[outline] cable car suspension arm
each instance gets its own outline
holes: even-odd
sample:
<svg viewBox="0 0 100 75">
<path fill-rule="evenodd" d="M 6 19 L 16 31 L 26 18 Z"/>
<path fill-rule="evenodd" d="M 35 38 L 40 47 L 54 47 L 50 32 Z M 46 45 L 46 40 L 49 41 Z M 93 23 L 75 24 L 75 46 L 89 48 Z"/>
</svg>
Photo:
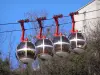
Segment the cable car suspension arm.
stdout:
<svg viewBox="0 0 100 75">
<path fill-rule="evenodd" d="M 79 13 L 77 12 L 74 12 L 70 13 L 70 14 L 72 22 L 72 26 L 71 33 L 78 32 L 78 30 L 75 30 L 75 22 L 74 15 L 77 15 Z"/>
<path fill-rule="evenodd" d="M 58 18 L 62 18 L 63 16 L 61 13 L 60 15 L 56 15 L 52 18 L 55 20 L 56 26 L 55 36 L 59 36 L 59 25 Z"/>
<path fill-rule="evenodd" d="M 43 29 L 42 24 L 42 20 L 46 20 L 46 17 L 39 17 L 41 18 L 37 18 L 38 24 L 39 22 L 40 31 L 38 36 L 36 37 L 39 39 L 43 38 L 42 31 L 42 27 Z"/>
<path fill-rule="evenodd" d="M 24 38 L 25 32 L 24 24 L 25 22 L 29 22 L 29 20 L 27 19 L 25 20 L 21 20 L 17 21 L 20 23 L 22 29 L 21 42 L 27 41 L 29 39 L 25 38 L 27 39 Z"/>
</svg>

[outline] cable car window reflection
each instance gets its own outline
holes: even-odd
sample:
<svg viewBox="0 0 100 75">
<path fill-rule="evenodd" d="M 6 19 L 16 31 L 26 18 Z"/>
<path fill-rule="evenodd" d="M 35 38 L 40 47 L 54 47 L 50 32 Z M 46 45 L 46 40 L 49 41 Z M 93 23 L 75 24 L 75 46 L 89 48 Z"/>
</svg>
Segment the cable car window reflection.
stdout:
<svg viewBox="0 0 100 75">
<path fill-rule="evenodd" d="M 52 45 L 52 42 L 50 40 L 46 39 L 44 39 L 44 44 L 47 45 Z"/>
<path fill-rule="evenodd" d="M 36 48 L 37 55 L 38 54 L 44 53 L 43 52 L 43 47 L 40 47 Z"/>
<path fill-rule="evenodd" d="M 33 51 L 29 50 L 27 50 L 27 57 L 30 58 L 34 58 L 35 54 Z"/>
<path fill-rule="evenodd" d="M 84 39 L 83 35 L 81 34 L 83 33 L 77 33 L 77 38 L 80 39 Z"/>
<path fill-rule="evenodd" d="M 69 51 L 69 45 L 65 44 L 62 44 L 62 51 L 67 52 Z"/>
<path fill-rule="evenodd" d="M 60 37 L 54 37 L 53 43 L 54 41 L 54 43 L 60 41 Z"/>
<path fill-rule="evenodd" d="M 75 39 L 76 38 L 76 34 L 75 33 L 71 33 L 69 36 L 70 41 L 71 39 Z"/>
<path fill-rule="evenodd" d="M 22 42 L 18 45 L 17 50 L 25 47 L 25 42 Z"/>
<path fill-rule="evenodd" d="M 77 47 L 79 47 L 79 48 L 83 46 L 84 46 L 85 42 L 86 41 L 77 41 Z"/>
<path fill-rule="evenodd" d="M 44 51 L 45 49 L 44 53 L 46 53 L 50 55 L 52 55 L 52 51 L 53 47 L 45 47 Z"/>
<path fill-rule="evenodd" d="M 31 48 L 35 49 L 35 47 L 31 42 L 27 42 L 27 48 Z"/>
<path fill-rule="evenodd" d="M 56 44 L 55 46 L 54 44 L 54 49 L 56 52 L 61 50 L 61 45 L 60 44 Z"/>
<path fill-rule="evenodd" d="M 17 54 L 19 58 L 21 58 L 25 57 L 25 51 L 18 51 Z"/>
<path fill-rule="evenodd" d="M 71 41 L 71 47 L 72 49 L 76 48 L 76 41 Z"/>
<path fill-rule="evenodd" d="M 62 36 L 62 42 L 68 42 L 69 44 L 69 40 L 64 36 Z"/>
<path fill-rule="evenodd" d="M 41 45 L 43 42 L 43 41 L 44 40 L 41 39 L 37 40 L 38 41 L 34 44 L 37 46 Z"/>
</svg>

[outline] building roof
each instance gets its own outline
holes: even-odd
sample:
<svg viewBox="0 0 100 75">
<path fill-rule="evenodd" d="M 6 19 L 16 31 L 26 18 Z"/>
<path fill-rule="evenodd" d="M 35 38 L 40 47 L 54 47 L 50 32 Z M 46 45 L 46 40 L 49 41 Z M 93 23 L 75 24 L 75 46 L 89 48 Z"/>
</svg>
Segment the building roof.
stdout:
<svg viewBox="0 0 100 75">
<path fill-rule="evenodd" d="M 87 6 L 97 0 L 93 0 L 91 1 L 87 4 L 76 11 L 79 11 Z"/>
</svg>

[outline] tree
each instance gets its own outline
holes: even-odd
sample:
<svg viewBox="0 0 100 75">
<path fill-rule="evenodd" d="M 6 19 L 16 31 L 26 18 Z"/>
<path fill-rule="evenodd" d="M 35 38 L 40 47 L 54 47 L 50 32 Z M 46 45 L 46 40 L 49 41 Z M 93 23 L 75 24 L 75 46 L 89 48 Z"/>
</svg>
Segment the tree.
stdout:
<svg viewBox="0 0 100 75">
<path fill-rule="evenodd" d="M 13 70 L 10 70 L 12 69 L 8 67 L 12 65 L 13 63 L 10 64 L 8 58 L 4 60 L 1 57 L 0 60 L 0 75 L 30 75 L 28 74 L 33 75 L 100 75 L 100 22 L 98 22 L 94 25 L 96 25 L 96 30 L 90 29 L 90 30 L 87 28 L 89 32 L 88 31 L 87 46 L 84 53 L 80 54 L 76 54 L 72 52 L 70 53 L 69 57 L 64 58 L 60 57 L 59 57 L 55 55 L 54 56 L 51 60 L 45 61 L 39 60 L 40 69 L 36 70 L 33 70 L 33 68 L 30 68 L 30 65 L 27 65 L 24 69 L 23 65 L 22 68 L 20 65 L 17 69 Z M 28 16 L 30 20 L 34 20 L 38 17 L 40 16 L 35 14 L 37 13 L 34 13 L 34 15 L 31 13 L 27 13 L 30 15 Z M 50 38 L 51 38 L 53 31 L 52 33 L 52 29 L 48 29 L 48 27 L 46 33 L 43 33 L 49 37 L 50 34 Z M 37 25 L 37 23 L 32 23 L 32 26 L 36 27 Z M 34 34 L 31 34 L 31 38 L 29 39 L 33 39 Z M 37 39 L 35 38 L 34 38 L 35 40 Z M 35 33 L 34 31 L 33 33 Z M 92 33 L 89 33 L 90 32 Z"/>
<path fill-rule="evenodd" d="M 0 75 L 10 75 L 10 67 L 9 69 L 10 65 L 8 58 L 7 58 L 3 61 L 1 57 L 0 60 Z"/>
</svg>

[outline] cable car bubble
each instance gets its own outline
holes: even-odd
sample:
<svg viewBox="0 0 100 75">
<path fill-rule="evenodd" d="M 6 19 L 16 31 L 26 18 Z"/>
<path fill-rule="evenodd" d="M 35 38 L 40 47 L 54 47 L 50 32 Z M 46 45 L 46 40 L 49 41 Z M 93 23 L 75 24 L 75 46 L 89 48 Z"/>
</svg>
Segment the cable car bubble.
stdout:
<svg viewBox="0 0 100 75">
<path fill-rule="evenodd" d="M 53 41 L 54 45 L 54 49 L 56 54 L 57 55 L 61 57 L 68 57 L 68 56 L 70 52 L 69 50 L 70 46 L 69 40 L 68 40 L 66 36 L 58 36 L 54 37 Z"/>
<path fill-rule="evenodd" d="M 78 54 L 85 52 L 84 51 L 84 49 L 86 45 L 86 40 L 82 33 L 78 32 L 78 30 L 75 30 L 75 22 L 74 15 L 77 15 L 79 13 L 77 12 L 72 12 L 74 13 L 70 13 L 71 18 L 72 22 L 72 26 L 71 33 L 69 36 L 69 37 L 71 48 L 73 51 L 74 52 Z"/>
<path fill-rule="evenodd" d="M 52 58 L 53 54 L 53 44 L 49 39 L 45 38 L 46 39 L 38 39 L 35 44 L 37 52 L 38 55 L 40 59 L 44 60 L 48 60 Z"/>
<path fill-rule="evenodd" d="M 79 54 L 84 52 L 84 49 L 86 45 L 86 40 L 82 33 L 76 32 L 75 33 L 71 33 L 69 36 L 70 43 L 71 47 L 74 52 Z"/>
<path fill-rule="evenodd" d="M 37 35 L 37 40 L 35 44 L 36 48 L 36 53 L 38 57 L 39 58 L 43 60 L 48 60 L 52 58 L 53 54 L 53 45 L 52 41 L 48 39 L 44 36 L 42 34 L 42 27 L 43 29 L 42 24 L 42 20 L 46 20 L 46 17 L 39 17 L 41 18 L 37 18 L 38 24 L 39 22 L 40 31 L 38 37 Z"/>
<path fill-rule="evenodd" d="M 16 52 L 16 56 L 19 61 L 25 64 L 32 63 L 34 61 L 36 57 L 35 52 L 35 47 L 33 43 L 29 41 L 28 42 L 28 38 L 25 39 L 24 37 L 25 31 L 24 26 L 24 22 L 29 22 L 29 20 L 21 20 L 17 22 L 21 23 L 20 24 L 22 29 L 21 41 L 19 45 L 17 47 Z"/>
<path fill-rule="evenodd" d="M 30 43 L 32 42 L 26 41 L 25 42 L 21 42 L 17 47 L 16 53 L 18 60 L 25 64 L 27 64 L 34 61 L 32 60 L 35 60 L 35 48 L 34 44 Z"/>
<path fill-rule="evenodd" d="M 59 33 L 59 27 L 58 18 L 62 18 L 63 17 L 62 13 L 61 15 L 56 15 L 53 17 L 55 21 L 56 25 L 56 29 L 53 40 L 54 48 L 55 53 L 57 56 L 64 57 L 68 57 L 68 56 L 70 52 L 69 47 L 70 49 L 70 44 L 68 38 L 63 35 L 61 34 L 63 33 Z"/>
</svg>

